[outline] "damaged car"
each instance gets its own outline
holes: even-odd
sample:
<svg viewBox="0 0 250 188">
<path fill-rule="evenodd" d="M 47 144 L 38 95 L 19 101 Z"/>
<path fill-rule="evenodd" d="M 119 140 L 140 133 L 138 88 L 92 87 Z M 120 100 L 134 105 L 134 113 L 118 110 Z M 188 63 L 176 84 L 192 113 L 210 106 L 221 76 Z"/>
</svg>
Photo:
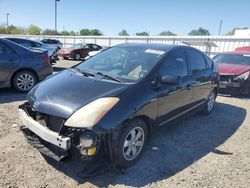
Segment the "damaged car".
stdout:
<svg viewBox="0 0 250 188">
<path fill-rule="evenodd" d="M 213 58 L 216 63 L 218 63 L 218 66 L 220 74 L 220 90 L 219 88 L 220 93 L 222 93 L 229 94 L 233 96 L 240 95 L 246 95 L 250 96 L 250 52 L 244 51 L 234 51 L 236 52 L 222 53 L 217 55 Z"/>
<path fill-rule="evenodd" d="M 182 117 L 201 111 L 205 114 L 210 114 L 214 108 L 218 89 L 219 80 L 218 67 L 213 61 L 199 50 L 186 46 L 174 46 L 158 44 L 121 44 L 110 48 L 88 59 L 83 63 L 54 75 L 34 87 L 27 95 L 27 101 L 19 107 L 19 116 L 22 122 L 21 129 L 30 143 L 42 153 L 57 160 L 63 159 L 76 151 L 80 154 L 82 159 L 91 159 L 100 153 L 120 167 L 127 167 L 135 163 L 141 156 L 152 131 L 157 128 L 174 122 Z"/>
</svg>

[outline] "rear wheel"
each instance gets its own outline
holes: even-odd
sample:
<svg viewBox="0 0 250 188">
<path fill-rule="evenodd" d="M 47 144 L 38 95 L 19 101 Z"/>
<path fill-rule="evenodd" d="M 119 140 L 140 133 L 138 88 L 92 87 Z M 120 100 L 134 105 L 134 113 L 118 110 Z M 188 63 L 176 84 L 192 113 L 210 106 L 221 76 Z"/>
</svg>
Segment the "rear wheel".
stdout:
<svg viewBox="0 0 250 188">
<path fill-rule="evenodd" d="M 68 58 L 67 57 L 63 57 L 63 59 L 67 60 Z"/>
<path fill-rule="evenodd" d="M 216 94 L 217 93 L 213 90 L 208 97 L 208 98 L 205 105 L 203 112 L 205 114 L 210 114 L 214 108 L 215 104 Z"/>
<path fill-rule="evenodd" d="M 37 83 L 37 79 L 35 75 L 30 71 L 21 71 L 19 72 L 14 76 L 13 81 L 12 83 L 14 87 L 18 92 L 25 93 L 27 92 Z"/>
<path fill-rule="evenodd" d="M 119 138 L 120 138 L 118 145 L 115 152 L 117 161 L 117 165 L 121 167 L 128 167 L 135 163 L 140 157 L 145 147 L 148 137 L 148 131 L 146 123 L 141 119 L 136 119 L 132 121 L 121 131 Z"/>
<path fill-rule="evenodd" d="M 75 60 L 80 60 L 81 59 L 81 55 L 78 53 L 76 53 L 74 57 Z"/>
</svg>

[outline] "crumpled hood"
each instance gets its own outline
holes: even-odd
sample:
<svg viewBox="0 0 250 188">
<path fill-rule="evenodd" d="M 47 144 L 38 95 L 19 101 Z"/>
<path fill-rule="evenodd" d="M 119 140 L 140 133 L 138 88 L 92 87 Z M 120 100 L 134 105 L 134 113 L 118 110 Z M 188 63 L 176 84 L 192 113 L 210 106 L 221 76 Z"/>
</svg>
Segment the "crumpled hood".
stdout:
<svg viewBox="0 0 250 188">
<path fill-rule="evenodd" d="M 76 111 L 83 106 L 97 99 L 102 97 L 119 96 L 123 92 L 129 87 L 128 85 L 107 80 L 106 79 L 98 80 L 94 78 L 84 76 L 80 73 L 72 69 L 68 69 L 54 75 L 37 85 L 28 93 L 27 98 L 28 102 L 32 105 L 35 110 L 44 113 L 64 118 L 68 118 L 72 113 Z"/>
<path fill-rule="evenodd" d="M 220 75 L 221 74 L 226 74 L 233 75 L 237 75 L 237 76 L 244 73 L 249 70 L 250 70 L 250 66 L 248 65 L 231 64 L 222 63 L 219 63 L 218 66 Z"/>
</svg>

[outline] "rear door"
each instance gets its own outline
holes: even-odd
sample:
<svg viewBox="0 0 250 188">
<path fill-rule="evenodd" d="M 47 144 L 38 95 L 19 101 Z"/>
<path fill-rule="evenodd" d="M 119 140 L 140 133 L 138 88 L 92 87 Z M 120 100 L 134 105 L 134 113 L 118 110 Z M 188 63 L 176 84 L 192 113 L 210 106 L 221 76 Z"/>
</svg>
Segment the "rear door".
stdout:
<svg viewBox="0 0 250 188">
<path fill-rule="evenodd" d="M 192 78 L 188 70 L 188 65 L 186 51 L 185 49 L 179 49 L 172 52 L 168 55 L 166 59 L 161 65 L 159 71 L 159 77 L 166 75 L 181 76 L 181 83 L 177 85 L 163 84 L 161 86 L 158 90 L 158 98 L 157 96 L 158 104 L 158 121 L 160 125 L 162 125 L 173 120 L 186 112 L 190 107 L 192 100 L 192 88 L 191 86 Z"/>
<path fill-rule="evenodd" d="M 18 64 L 18 57 L 15 51 L 10 47 L 4 43 L 2 42 L 0 42 L 0 85 L 2 85 L 8 78 L 10 74 L 11 73 L 17 68 Z"/>
<path fill-rule="evenodd" d="M 192 90 L 193 99 L 192 99 L 194 103 L 198 103 L 206 100 L 208 96 L 209 92 L 211 88 L 211 84 L 210 77 L 211 71 L 208 67 L 204 57 L 203 53 L 197 50 L 193 49 L 188 49 L 187 52 L 188 52 L 188 56 L 191 74 L 192 74 Z"/>
</svg>

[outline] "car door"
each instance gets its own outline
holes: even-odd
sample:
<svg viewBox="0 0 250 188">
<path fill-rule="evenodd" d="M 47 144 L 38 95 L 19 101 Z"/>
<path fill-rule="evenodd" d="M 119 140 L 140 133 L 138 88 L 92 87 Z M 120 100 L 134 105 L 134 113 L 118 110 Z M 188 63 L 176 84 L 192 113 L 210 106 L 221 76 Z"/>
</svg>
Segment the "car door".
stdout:
<svg viewBox="0 0 250 188">
<path fill-rule="evenodd" d="M 0 85 L 2 85 L 8 78 L 11 72 L 12 73 L 18 65 L 18 57 L 14 50 L 10 47 L 8 46 L 4 43 L 0 42 Z"/>
<path fill-rule="evenodd" d="M 191 102 L 192 98 L 192 89 L 191 84 L 192 78 L 188 70 L 188 66 L 187 57 L 185 49 L 179 49 L 175 51 L 169 53 L 164 62 L 160 65 L 159 74 L 160 78 L 165 75 L 180 76 L 180 84 L 163 84 L 159 87 L 157 92 L 158 108 L 158 119 L 159 125 L 162 125 L 173 120 L 181 115 L 187 111 L 190 107 Z"/>
<path fill-rule="evenodd" d="M 87 44 L 83 46 L 80 51 L 82 59 L 83 57 L 84 59 L 87 55 L 88 57 L 88 53 L 91 51 L 90 47 L 92 47 L 88 44 Z"/>
<path fill-rule="evenodd" d="M 197 103 L 205 101 L 207 99 L 209 90 L 210 90 L 211 86 L 210 76 L 211 72 L 208 68 L 203 53 L 195 49 L 189 49 L 187 50 L 189 63 L 190 65 L 190 69 L 192 76 L 192 93 L 193 97 L 192 99 L 194 103 Z"/>
</svg>

